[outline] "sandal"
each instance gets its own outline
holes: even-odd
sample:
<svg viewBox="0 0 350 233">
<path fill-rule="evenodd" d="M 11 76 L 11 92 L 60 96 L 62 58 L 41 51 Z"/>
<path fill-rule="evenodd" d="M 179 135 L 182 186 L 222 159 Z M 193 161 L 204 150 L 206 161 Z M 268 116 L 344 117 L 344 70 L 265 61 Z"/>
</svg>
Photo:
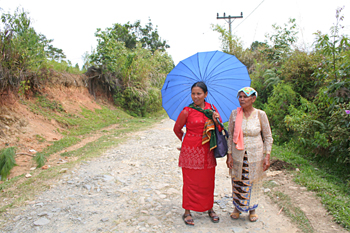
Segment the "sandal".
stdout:
<svg viewBox="0 0 350 233">
<path fill-rule="evenodd" d="M 256 222 L 258 219 L 258 215 L 256 214 L 249 214 L 249 220 L 252 222 Z"/>
<path fill-rule="evenodd" d="M 232 212 L 230 215 L 231 219 L 235 220 L 239 219 L 241 212 Z"/>
<path fill-rule="evenodd" d="M 194 226 L 194 220 L 192 219 L 192 215 L 190 214 L 183 214 L 182 218 L 186 225 L 193 226 Z M 188 218 L 190 215 L 191 219 L 187 219 L 186 221 L 187 216 Z"/>
<path fill-rule="evenodd" d="M 213 223 L 217 223 L 221 220 L 220 219 L 216 214 L 214 211 L 215 210 L 210 210 L 209 209 L 208 214 L 210 218 Z M 213 217 L 212 214 L 215 214 Z"/>
</svg>

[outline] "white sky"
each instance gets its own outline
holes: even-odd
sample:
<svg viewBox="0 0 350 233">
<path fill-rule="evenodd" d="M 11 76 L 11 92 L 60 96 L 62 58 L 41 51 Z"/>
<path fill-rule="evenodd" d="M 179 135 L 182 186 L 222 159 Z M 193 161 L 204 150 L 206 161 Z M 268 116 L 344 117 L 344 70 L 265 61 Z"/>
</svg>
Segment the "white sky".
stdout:
<svg viewBox="0 0 350 233">
<path fill-rule="evenodd" d="M 97 28 L 105 29 L 116 23 L 124 24 L 128 22 L 133 23 L 139 19 L 144 27 L 150 17 L 154 26 L 158 25 L 158 31 L 161 38 L 166 40 L 171 48 L 167 50 L 174 60 L 175 65 L 180 61 L 198 52 L 220 50 L 219 34 L 211 30 L 211 24 L 218 24 L 228 29 L 228 23 L 222 19 L 216 19 L 217 13 L 221 16 L 225 13 L 232 16 L 239 16 L 243 11 L 243 19 L 236 19 L 232 24 L 233 33 L 241 38 L 245 47 L 249 47 L 253 41 L 265 41 L 265 33 L 272 33 L 272 24 L 282 25 L 288 22 L 288 18 L 295 18 L 300 29 L 299 38 L 299 44 L 310 45 L 314 38 L 313 34 L 318 30 L 328 34 L 330 28 L 335 22 L 335 14 L 337 7 L 346 6 L 342 14 L 346 17 L 342 23 L 345 27 L 342 33 L 350 35 L 350 0 L 344 0 L 256 0 L 179 0 L 175 1 L 161 0 L 117 0 L 111 1 L 105 0 L 93 1 L 71 0 L 50 1 L 46 0 L 0 0 L 0 7 L 6 12 L 12 13 L 19 6 L 29 13 L 30 17 L 34 20 L 34 27 L 36 32 L 44 34 L 48 39 L 54 39 L 53 46 L 62 49 L 74 66 L 77 62 L 82 67 L 82 56 L 86 51 L 90 53 L 92 48 L 96 47 L 97 43 L 94 34 Z"/>
</svg>

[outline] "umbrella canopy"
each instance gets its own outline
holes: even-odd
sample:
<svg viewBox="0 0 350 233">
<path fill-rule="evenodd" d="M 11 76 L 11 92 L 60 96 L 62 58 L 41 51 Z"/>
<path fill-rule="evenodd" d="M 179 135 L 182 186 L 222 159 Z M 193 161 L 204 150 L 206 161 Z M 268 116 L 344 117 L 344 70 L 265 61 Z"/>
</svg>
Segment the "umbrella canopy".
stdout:
<svg viewBox="0 0 350 233">
<path fill-rule="evenodd" d="M 199 52 L 179 62 L 178 64 L 167 76 L 161 91 L 162 95 L 162 105 L 171 119 L 176 120 L 182 109 L 193 102 L 191 98 L 191 87 L 195 82 L 202 81 L 208 86 L 208 95 L 206 99 L 207 102 L 215 105 L 219 112 L 224 123 L 227 122 L 232 110 L 240 106 L 237 97 L 238 90 L 244 87 L 250 86 L 251 81 L 246 66 L 238 60 L 235 56 L 218 51 L 212 51 L 210 52 Z"/>
</svg>

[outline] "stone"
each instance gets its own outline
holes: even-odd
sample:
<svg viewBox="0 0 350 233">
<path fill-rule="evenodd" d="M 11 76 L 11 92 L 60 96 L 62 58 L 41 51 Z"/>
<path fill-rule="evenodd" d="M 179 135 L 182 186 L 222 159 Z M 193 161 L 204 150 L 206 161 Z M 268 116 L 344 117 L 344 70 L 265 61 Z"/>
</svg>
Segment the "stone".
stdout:
<svg viewBox="0 0 350 233">
<path fill-rule="evenodd" d="M 237 227 L 232 227 L 234 228 L 230 228 L 232 229 L 234 233 L 238 233 L 243 231 L 243 228 Z"/>
<path fill-rule="evenodd" d="M 50 221 L 50 220 L 44 217 L 42 218 L 41 218 L 34 222 L 34 225 L 37 226 L 42 226 L 47 225 Z"/>
<path fill-rule="evenodd" d="M 138 200 L 138 203 L 142 205 L 143 204 L 145 203 L 145 198 L 144 197 L 140 197 Z"/>
<path fill-rule="evenodd" d="M 271 189 L 267 188 L 265 190 L 264 188 L 264 193 L 272 192 L 271 191 Z"/>
<path fill-rule="evenodd" d="M 59 173 L 67 173 L 68 169 L 66 168 L 64 168 L 60 170 Z"/>
<path fill-rule="evenodd" d="M 104 222 L 110 221 L 109 220 L 109 218 L 103 218 L 99 221 Z"/>
<path fill-rule="evenodd" d="M 269 171 L 266 173 L 267 177 L 270 177 L 278 175 L 282 173 L 282 171 L 270 171 L 272 172 Z"/>
<path fill-rule="evenodd" d="M 32 175 L 28 173 L 24 176 L 27 178 L 33 177 L 32 176 Z"/>
<path fill-rule="evenodd" d="M 43 207 L 44 204 L 41 202 L 37 203 L 34 205 L 37 206 Z"/>
<path fill-rule="evenodd" d="M 150 225 L 159 225 L 160 223 L 160 222 L 156 217 L 152 216 L 148 219 L 147 223 Z"/>
<path fill-rule="evenodd" d="M 48 215 L 48 213 L 47 212 L 43 212 L 36 215 L 40 216 L 38 217 L 42 217 Z"/>
<path fill-rule="evenodd" d="M 89 192 L 91 190 L 91 186 L 87 184 L 84 184 L 83 188 L 87 189 Z"/>
<path fill-rule="evenodd" d="M 16 222 L 22 218 L 22 216 L 18 215 L 20 216 L 16 216 L 13 220 L 15 222 Z"/>
<path fill-rule="evenodd" d="M 166 193 L 169 195 L 175 194 L 179 194 L 179 191 L 173 188 L 169 188 Z"/>
<path fill-rule="evenodd" d="M 103 181 L 106 182 L 114 180 L 114 177 L 113 176 L 105 175 L 103 177 Z"/>
<path fill-rule="evenodd" d="M 275 185 L 279 185 L 280 184 L 276 181 L 273 180 L 271 181 L 270 182 Z"/>
</svg>

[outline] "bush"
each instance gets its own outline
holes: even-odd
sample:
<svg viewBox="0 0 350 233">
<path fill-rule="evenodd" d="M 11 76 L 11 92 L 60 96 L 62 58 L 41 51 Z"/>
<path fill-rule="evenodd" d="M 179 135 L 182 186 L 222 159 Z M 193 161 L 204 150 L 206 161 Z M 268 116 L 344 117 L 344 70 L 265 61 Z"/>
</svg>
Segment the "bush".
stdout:
<svg viewBox="0 0 350 233">
<path fill-rule="evenodd" d="M 171 57 L 164 51 L 167 45 L 160 41 L 157 32 L 149 34 L 147 36 L 154 35 L 153 39 L 148 38 L 146 42 L 141 38 L 137 38 L 134 34 L 128 35 L 132 30 L 139 30 L 140 26 L 137 24 L 133 25 L 127 24 L 123 26 L 119 24 L 115 24 L 113 28 L 108 28 L 104 31 L 98 29 L 95 35 L 98 37 L 98 45 L 96 51 L 91 56 L 91 62 L 101 67 L 103 76 L 111 91 L 116 104 L 122 107 L 130 114 L 136 116 L 144 116 L 151 112 L 157 111 L 161 109 L 161 88 L 167 75 L 174 66 Z M 152 30 L 149 23 L 146 30 Z"/>
<path fill-rule="evenodd" d="M 289 114 L 290 106 L 298 106 L 297 94 L 292 88 L 292 86 L 283 82 L 282 82 L 273 87 L 272 95 L 268 97 L 268 103 L 264 105 L 264 109 L 269 119 L 271 126 L 273 134 L 274 142 L 279 143 L 283 143 L 289 141 L 293 135 L 290 131 L 290 129 L 285 123 L 285 117 Z"/>
<path fill-rule="evenodd" d="M 10 173 L 11 169 L 15 166 L 16 166 L 15 155 L 15 149 L 14 147 L 11 147 L 3 149 L 0 152 L 0 176 L 2 181 L 6 180 L 7 177 Z"/>
</svg>

